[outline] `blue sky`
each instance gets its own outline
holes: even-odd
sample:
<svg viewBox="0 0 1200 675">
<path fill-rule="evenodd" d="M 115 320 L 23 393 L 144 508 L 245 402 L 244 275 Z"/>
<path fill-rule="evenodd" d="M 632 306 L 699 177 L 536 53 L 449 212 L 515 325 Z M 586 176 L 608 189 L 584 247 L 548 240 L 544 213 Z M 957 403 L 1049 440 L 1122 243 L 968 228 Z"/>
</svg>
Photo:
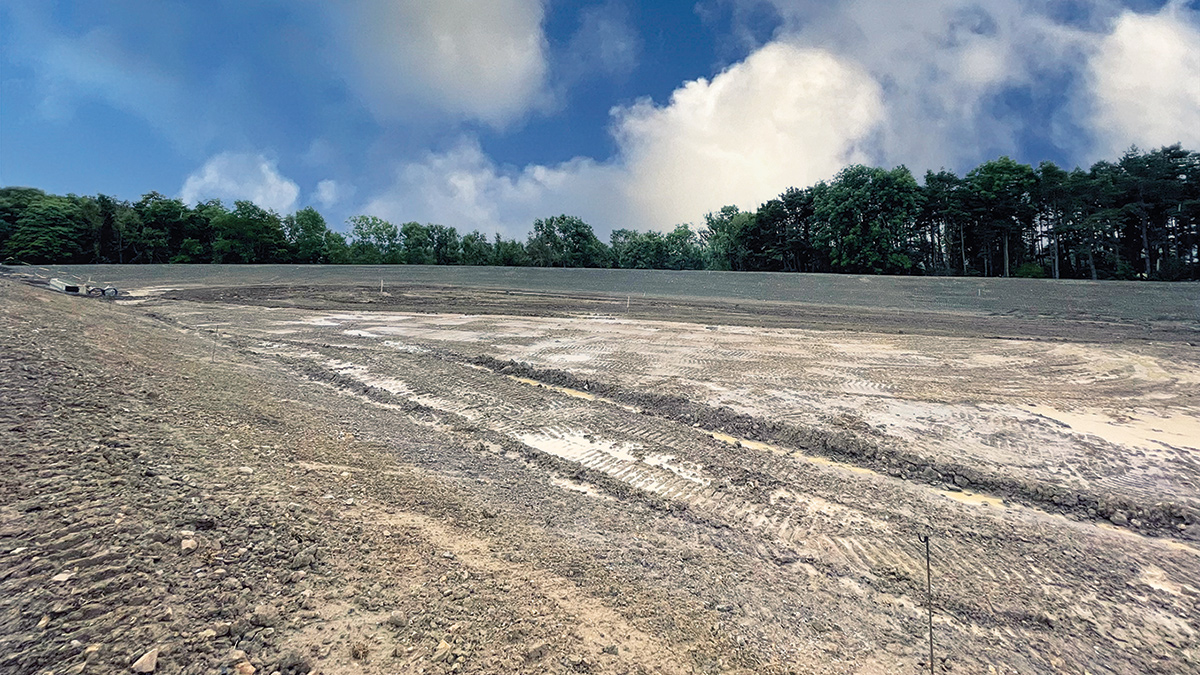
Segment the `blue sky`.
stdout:
<svg viewBox="0 0 1200 675">
<path fill-rule="evenodd" d="M 284 213 L 312 204 L 339 230 L 348 216 L 370 212 L 398 223 L 413 220 L 524 237 L 534 218 L 568 212 L 585 218 L 603 238 L 613 228 L 668 229 L 731 203 L 750 210 L 785 189 L 828 179 L 850 162 L 961 172 L 1003 153 L 1033 164 L 1047 159 L 1072 167 L 1115 156 L 1132 144 L 1150 148 L 1177 142 L 1200 150 L 1200 3 L 1049 0 L 927 1 L 712 0 L 648 3 L 619 0 L 361 0 L 335 3 L 316 0 L 111 0 L 101 3 L 0 1 L 0 185 L 29 185 L 57 193 L 110 194 L 133 200 L 152 190 L 189 200 L 247 198 Z"/>
</svg>

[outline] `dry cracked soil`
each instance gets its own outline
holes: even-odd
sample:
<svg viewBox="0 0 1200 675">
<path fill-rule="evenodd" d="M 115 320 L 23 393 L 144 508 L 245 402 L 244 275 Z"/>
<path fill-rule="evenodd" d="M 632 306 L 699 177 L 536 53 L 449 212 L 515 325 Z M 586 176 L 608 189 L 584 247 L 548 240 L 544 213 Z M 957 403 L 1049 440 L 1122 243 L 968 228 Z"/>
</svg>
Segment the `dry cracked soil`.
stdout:
<svg viewBox="0 0 1200 675">
<path fill-rule="evenodd" d="M 694 300 L 668 301 L 416 285 L 397 288 L 197 285 L 186 289 L 141 288 L 114 300 L 65 296 L 11 273 L 0 289 L 0 673 L 922 673 L 1200 673 L 1200 353 L 1186 324 L 1148 336 L 1140 327 L 1049 319 L 1014 322 L 948 313 L 901 317 L 894 312 Z M 932 593 L 928 596 L 924 536 L 929 538 Z M 933 611 L 934 659 L 928 658 L 929 612 Z"/>
</svg>

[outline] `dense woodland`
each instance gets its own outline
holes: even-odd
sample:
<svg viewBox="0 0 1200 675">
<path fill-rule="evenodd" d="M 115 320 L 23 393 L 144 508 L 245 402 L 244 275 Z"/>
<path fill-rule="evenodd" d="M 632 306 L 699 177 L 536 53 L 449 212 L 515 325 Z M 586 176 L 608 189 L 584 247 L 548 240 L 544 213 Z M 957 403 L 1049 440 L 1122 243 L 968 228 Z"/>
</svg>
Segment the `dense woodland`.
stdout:
<svg viewBox="0 0 1200 675">
<path fill-rule="evenodd" d="M 285 216 L 241 200 L 229 208 L 217 200 L 191 205 L 153 192 L 132 203 L 107 196 L 50 195 L 34 188 L 0 188 L 0 261 L 7 263 L 272 263 L 487 265 L 688 269 L 1170 280 L 1200 279 L 1200 154 L 1175 145 L 1148 152 L 1131 149 L 1115 162 L 1100 161 L 1087 170 L 1067 171 L 1048 161 L 1034 167 L 1004 157 L 982 164 L 961 177 L 949 171 L 927 172 L 921 185 L 907 168 L 884 169 L 854 164 L 829 181 L 801 189 L 790 188 L 752 212 L 728 206 L 706 216 L 702 228 L 682 224 L 665 233 L 615 229 L 606 245 L 582 219 L 565 215 L 536 220 L 525 241 L 490 238 L 478 232 L 461 234 L 452 226 L 411 222 L 398 225 L 364 214 L 348 219 L 349 235 L 331 230 L 320 213 L 310 207 Z"/>
</svg>

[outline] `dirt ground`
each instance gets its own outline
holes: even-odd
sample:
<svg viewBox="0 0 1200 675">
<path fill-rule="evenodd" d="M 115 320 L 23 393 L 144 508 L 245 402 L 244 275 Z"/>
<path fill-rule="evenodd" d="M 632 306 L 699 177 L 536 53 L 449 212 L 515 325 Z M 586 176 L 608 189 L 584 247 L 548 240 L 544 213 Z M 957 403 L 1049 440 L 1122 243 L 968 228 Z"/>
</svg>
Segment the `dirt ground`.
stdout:
<svg viewBox="0 0 1200 675">
<path fill-rule="evenodd" d="M 155 672 L 219 673 L 570 672 L 613 673 L 928 673 L 925 555 L 920 535 L 931 535 L 936 672 L 997 673 L 1200 673 L 1200 357 L 1193 328 L 929 313 L 921 315 L 782 304 L 663 301 L 445 288 L 263 287 L 143 290 L 115 301 L 70 297 L 0 278 L 0 452 L 9 469 L 0 474 L 0 671 L 26 673 L 124 672 L 156 649 Z"/>
</svg>

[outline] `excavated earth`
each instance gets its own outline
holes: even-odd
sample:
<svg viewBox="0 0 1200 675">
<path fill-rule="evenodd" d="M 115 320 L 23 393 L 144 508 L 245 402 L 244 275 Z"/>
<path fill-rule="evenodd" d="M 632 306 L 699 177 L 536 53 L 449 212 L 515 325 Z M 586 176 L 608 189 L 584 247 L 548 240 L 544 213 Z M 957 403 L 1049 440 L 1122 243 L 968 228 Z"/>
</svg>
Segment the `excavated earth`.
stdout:
<svg viewBox="0 0 1200 675">
<path fill-rule="evenodd" d="M 1200 668 L 1200 359 L 1195 327 L 1182 320 L 1159 326 L 1058 317 L 1005 317 L 743 301 L 675 300 L 435 286 L 196 285 L 179 291 L 141 287 L 115 299 L 69 297 L 12 274 L 0 281 L 0 543 L 0 671 L 19 673 L 521 673 L 928 673 L 931 608 L 936 673 L 1192 673 Z M 926 536 L 933 594 L 927 597 Z"/>
</svg>

